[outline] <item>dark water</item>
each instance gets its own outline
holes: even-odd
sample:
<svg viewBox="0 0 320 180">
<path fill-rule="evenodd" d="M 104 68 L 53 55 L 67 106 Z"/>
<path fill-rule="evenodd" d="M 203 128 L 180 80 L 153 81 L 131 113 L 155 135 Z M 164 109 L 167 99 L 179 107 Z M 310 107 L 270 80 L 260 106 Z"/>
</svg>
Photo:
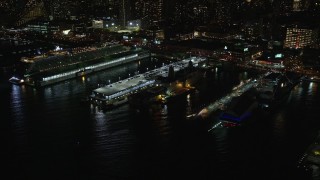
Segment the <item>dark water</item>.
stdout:
<svg viewBox="0 0 320 180">
<path fill-rule="evenodd" d="M 198 111 L 201 106 L 213 101 L 229 91 L 243 79 L 251 78 L 255 73 L 246 72 L 238 70 L 227 70 L 217 69 L 212 80 L 203 80 L 199 93 L 187 97 L 187 101 L 162 107 L 154 106 L 137 111 L 125 105 L 111 111 L 100 111 L 81 101 L 83 97 L 89 94 L 99 84 L 108 84 L 108 80 L 115 81 L 119 78 L 123 78 L 138 71 L 143 72 L 146 68 L 153 69 L 155 64 L 160 66 L 163 61 L 143 62 L 139 63 L 134 63 L 124 67 L 115 68 L 89 76 L 85 78 L 74 79 L 37 90 L 24 86 L 16 86 L 7 83 L 9 72 L 1 74 L 0 94 L 1 100 L 1 119 L 0 124 L 2 137 L 1 156 L 4 172 L 0 176 L 7 177 L 11 179 L 184 179 L 281 179 L 292 179 L 297 177 L 295 166 L 298 159 L 316 135 L 320 125 L 320 100 L 319 83 L 301 83 L 296 86 L 288 97 L 279 108 L 273 112 L 254 116 L 253 122 L 240 128 L 220 128 L 208 133 L 205 124 L 214 119 L 202 120 L 186 119 L 186 114 Z"/>
</svg>

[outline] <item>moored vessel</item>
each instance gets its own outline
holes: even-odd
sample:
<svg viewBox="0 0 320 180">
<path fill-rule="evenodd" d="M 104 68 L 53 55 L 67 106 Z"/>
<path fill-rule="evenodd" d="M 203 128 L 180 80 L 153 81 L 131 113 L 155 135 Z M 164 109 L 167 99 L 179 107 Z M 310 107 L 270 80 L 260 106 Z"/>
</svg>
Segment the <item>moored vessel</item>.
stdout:
<svg viewBox="0 0 320 180">
<path fill-rule="evenodd" d="M 37 87 L 40 87 L 63 81 L 80 76 L 83 76 L 91 73 L 109 68 L 131 62 L 141 59 L 146 58 L 150 56 L 149 52 L 139 49 L 131 50 L 131 48 L 117 44 L 105 46 L 99 47 L 89 47 L 86 49 L 77 50 L 76 52 L 62 52 L 53 55 L 34 58 L 24 58 L 23 60 L 28 66 L 23 79 L 25 84 Z"/>
</svg>

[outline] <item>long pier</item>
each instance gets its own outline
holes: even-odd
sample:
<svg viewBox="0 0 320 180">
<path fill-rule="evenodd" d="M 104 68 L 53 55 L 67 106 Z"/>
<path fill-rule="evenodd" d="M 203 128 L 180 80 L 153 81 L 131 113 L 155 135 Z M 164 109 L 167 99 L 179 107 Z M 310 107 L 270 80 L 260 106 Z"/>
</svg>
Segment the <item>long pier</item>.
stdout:
<svg viewBox="0 0 320 180">
<path fill-rule="evenodd" d="M 171 63 L 155 69 L 148 71 L 144 73 L 133 76 L 123 80 L 118 81 L 113 83 L 96 89 L 92 91 L 90 98 L 91 102 L 97 105 L 102 106 L 106 105 L 107 106 L 115 105 L 120 102 L 125 103 L 128 95 L 132 94 L 151 86 L 155 85 L 156 81 L 155 79 L 160 76 L 164 77 L 168 76 L 169 67 L 173 67 L 174 71 L 179 71 L 188 67 L 190 61 L 192 62 L 194 67 L 197 67 L 199 63 L 205 61 L 207 58 L 195 57 L 191 57 L 186 59 L 176 62 Z"/>
<path fill-rule="evenodd" d="M 193 116 L 197 116 L 206 117 L 208 116 L 219 109 L 228 104 L 232 101 L 232 99 L 241 95 L 245 92 L 254 87 L 258 85 L 259 80 L 265 77 L 271 73 L 269 72 L 268 72 L 264 74 L 257 79 L 249 79 L 244 82 L 242 82 L 238 85 L 234 87 L 230 93 L 210 104 L 206 107 L 201 110 L 198 114 L 194 114 Z M 209 132 L 218 127 L 221 123 L 221 121 L 219 121 L 211 127 L 208 131 Z"/>
</svg>

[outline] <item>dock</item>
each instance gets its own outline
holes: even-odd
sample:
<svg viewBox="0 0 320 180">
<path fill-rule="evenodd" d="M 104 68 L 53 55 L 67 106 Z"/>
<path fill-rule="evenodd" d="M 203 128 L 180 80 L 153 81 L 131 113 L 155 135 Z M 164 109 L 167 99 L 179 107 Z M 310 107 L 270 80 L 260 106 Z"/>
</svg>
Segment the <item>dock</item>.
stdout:
<svg viewBox="0 0 320 180">
<path fill-rule="evenodd" d="M 136 93 L 149 87 L 156 86 L 160 84 L 156 82 L 157 77 L 168 77 L 169 67 L 173 67 L 174 71 L 179 71 L 188 67 L 190 61 L 192 62 L 194 67 L 197 67 L 199 63 L 205 61 L 207 58 L 195 57 L 192 57 L 176 62 L 148 71 L 144 73 L 133 76 L 123 80 L 118 81 L 113 83 L 96 89 L 91 92 L 90 99 L 92 104 L 100 106 L 113 106 L 118 104 L 127 103 L 127 96 Z"/>
<path fill-rule="evenodd" d="M 219 99 L 214 102 L 201 110 L 198 114 L 194 115 L 195 116 L 207 117 L 214 112 L 222 108 L 227 105 L 231 102 L 233 98 L 241 96 L 244 92 L 246 92 L 250 89 L 257 86 L 259 80 L 269 75 L 271 73 L 269 72 L 268 72 L 264 74 L 257 79 L 249 79 L 245 81 L 234 87 L 230 93 Z M 208 131 L 209 132 L 218 127 L 223 123 L 220 121 L 219 121 L 211 127 Z"/>
</svg>

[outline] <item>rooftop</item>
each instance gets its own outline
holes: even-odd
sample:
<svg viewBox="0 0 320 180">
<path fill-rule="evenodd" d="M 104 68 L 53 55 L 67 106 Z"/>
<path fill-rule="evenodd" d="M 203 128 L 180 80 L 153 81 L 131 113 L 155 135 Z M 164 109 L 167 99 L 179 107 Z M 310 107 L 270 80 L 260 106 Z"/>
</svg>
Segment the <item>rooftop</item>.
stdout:
<svg viewBox="0 0 320 180">
<path fill-rule="evenodd" d="M 119 92 L 138 85 L 144 83 L 148 81 L 144 76 L 140 75 L 136 75 L 136 76 L 111 84 L 94 90 L 94 92 L 102 94 L 106 96 L 109 96 Z"/>
</svg>

